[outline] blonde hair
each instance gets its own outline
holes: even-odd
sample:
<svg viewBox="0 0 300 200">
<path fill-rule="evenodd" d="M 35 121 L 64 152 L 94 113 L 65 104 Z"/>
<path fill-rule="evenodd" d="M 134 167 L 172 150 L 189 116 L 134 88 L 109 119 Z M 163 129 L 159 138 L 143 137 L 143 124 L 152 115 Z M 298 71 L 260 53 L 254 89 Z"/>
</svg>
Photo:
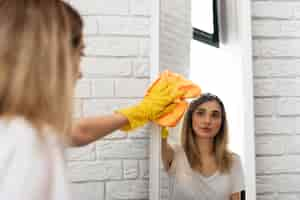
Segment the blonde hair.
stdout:
<svg viewBox="0 0 300 200">
<path fill-rule="evenodd" d="M 58 0 L 0 0 L 0 117 L 10 116 L 14 117 L 21 116 L 28 120 L 35 126 L 40 129 L 43 125 L 48 124 L 59 133 L 64 134 L 71 123 L 73 106 L 72 101 L 74 87 L 77 70 L 74 66 L 74 55 L 78 48 L 78 37 L 81 37 L 82 22 L 78 14 L 68 5 L 62 1 Z"/>
<path fill-rule="evenodd" d="M 181 142 L 184 150 L 187 156 L 187 158 L 191 167 L 199 165 L 201 169 L 203 162 L 200 155 L 196 140 L 196 136 L 194 133 L 192 125 L 192 118 L 193 112 L 197 109 L 199 105 L 209 101 L 216 101 L 220 105 L 222 114 L 222 120 L 220 129 L 214 139 L 214 144 L 213 151 L 216 157 L 217 165 L 219 169 L 222 173 L 228 173 L 232 166 L 233 158 L 232 153 L 228 149 L 228 127 L 225 109 L 223 104 L 221 100 L 217 96 L 207 93 L 202 95 L 197 99 L 191 102 L 188 110 L 185 115 L 183 124 L 182 129 L 181 138 Z"/>
</svg>

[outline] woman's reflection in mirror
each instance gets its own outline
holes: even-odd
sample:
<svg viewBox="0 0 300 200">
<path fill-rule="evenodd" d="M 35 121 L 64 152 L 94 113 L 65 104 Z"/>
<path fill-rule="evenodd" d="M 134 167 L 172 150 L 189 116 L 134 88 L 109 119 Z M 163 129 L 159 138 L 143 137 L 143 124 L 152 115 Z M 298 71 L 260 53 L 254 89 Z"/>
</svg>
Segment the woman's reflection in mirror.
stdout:
<svg viewBox="0 0 300 200">
<path fill-rule="evenodd" d="M 165 169 L 171 178 L 170 199 L 175 200 L 240 200 L 245 199 L 245 189 L 242 165 L 239 156 L 235 153 L 229 151 L 228 146 L 228 127 L 225 109 L 222 101 L 214 94 L 206 93 L 191 102 L 185 115 L 181 133 L 181 145 L 170 145 L 166 139 L 162 139 L 162 158 Z"/>
</svg>

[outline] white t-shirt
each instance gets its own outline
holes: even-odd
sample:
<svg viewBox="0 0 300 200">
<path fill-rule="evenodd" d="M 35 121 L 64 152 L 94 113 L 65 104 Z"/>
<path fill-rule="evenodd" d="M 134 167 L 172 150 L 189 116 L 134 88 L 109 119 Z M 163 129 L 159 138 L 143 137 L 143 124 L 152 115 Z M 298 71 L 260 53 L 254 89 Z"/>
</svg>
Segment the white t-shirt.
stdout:
<svg viewBox="0 0 300 200">
<path fill-rule="evenodd" d="M 6 121 L 0 120 L 0 139 L 1 143 L 0 148 L 0 199 L 7 200 L 70 200 L 68 185 L 65 172 L 65 163 L 63 153 L 63 146 L 49 127 L 44 129 L 46 137 L 42 141 L 37 132 L 37 130 L 33 128 L 31 124 L 22 118 L 17 118 L 7 123 Z"/>
<path fill-rule="evenodd" d="M 229 173 L 225 174 L 218 171 L 214 174 L 208 177 L 203 176 L 198 172 L 192 170 L 189 164 L 185 153 L 182 147 L 177 144 L 174 148 L 174 159 L 168 172 L 171 179 L 170 184 L 171 182 L 170 195 L 170 200 L 229 200 L 232 193 L 240 192 L 245 189 L 243 176 L 243 172 L 240 159 L 238 155 L 234 154 L 234 158 L 233 165 Z"/>
</svg>

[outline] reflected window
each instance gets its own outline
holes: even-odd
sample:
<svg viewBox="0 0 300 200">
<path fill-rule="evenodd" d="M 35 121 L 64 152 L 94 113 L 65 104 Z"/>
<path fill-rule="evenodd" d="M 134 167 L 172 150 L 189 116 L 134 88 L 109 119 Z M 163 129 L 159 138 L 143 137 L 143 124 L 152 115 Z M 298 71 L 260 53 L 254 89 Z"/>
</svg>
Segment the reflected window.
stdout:
<svg viewBox="0 0 300 200">
<path fill-rule="evenodd" d="M 193 35 L 193 39 L 211 45 L 215 47 L 219 47 L 219 38 L 218 17 L 218 9 L 217 0 L 192 0 L 192 17 Z"/>
</svg>

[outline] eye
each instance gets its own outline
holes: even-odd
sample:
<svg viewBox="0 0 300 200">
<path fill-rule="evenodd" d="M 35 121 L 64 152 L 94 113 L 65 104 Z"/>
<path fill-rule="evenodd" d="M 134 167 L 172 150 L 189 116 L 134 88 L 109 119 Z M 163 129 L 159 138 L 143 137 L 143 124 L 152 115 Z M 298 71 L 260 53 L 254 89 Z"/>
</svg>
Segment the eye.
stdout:
<svg viewBox="0 0 300 200">
<path fill-rule="evenodd" d="M 195 113 L 197 114 L 195 115 L 202 116 L 206 113 L 205 112 L 204 110 L 197 110 Z"/>
<path fill-rule="evenodd" d="M 220 118 L 221 116 L 220 112 L 213 112 L 212 115 L 213 118 Z"/>
</svg>

